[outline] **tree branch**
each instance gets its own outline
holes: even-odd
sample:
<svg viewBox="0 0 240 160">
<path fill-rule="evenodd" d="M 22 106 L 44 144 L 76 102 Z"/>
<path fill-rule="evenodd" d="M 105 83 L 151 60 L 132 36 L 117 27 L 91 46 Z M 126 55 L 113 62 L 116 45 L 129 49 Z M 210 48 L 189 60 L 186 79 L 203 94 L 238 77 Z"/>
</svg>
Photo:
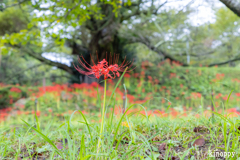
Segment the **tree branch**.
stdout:
<svg viewBox="0 0 240 160">
<path fill-rule="evenodd" d="M 30 0 L 21 0 L 23 1 L 18 1 L 18 3 L 14 3 L 14 4 L 7 6 L 5 6 L 5 7 L 1 9 L 3 11 L 8 8 L 20 5 L 23 3 L 32 1 Z"/>
<path fill-rule="evenodd" d="M 218 65 L 223 65 L 227 64 L 231 62 L 239 61 L 240 59 L 240 57 L 237 58 L 223 62 L 215 63 L 213 63 L 207 66 L 212 67 Z"/>
<path fill-rule="evenodd" d="M 137 7 L 137 9 L 131 14 L 125 15 L 127 16 L 122 16 L 122 21 L 127 20 L 132 17 L 135 16 L 142 14 L 146 14 L 145 15 L 149 13 L 149 10 L 144 10 L 140 11 L 140 4 L 143 3 L 142 0 L 140 0 L 138 3 L 138 4 L 133 5 L 133 7 Z M 150 9 L 150 13 L 153 14 L 157 15 L 159 13 L 157 13 L 159 9 L 165 5 L 168 1 L 166 0 L 165 2 L 161 4 L 157 7 L 156 8 L 156 9 L 151 10 L 151 6 Z M 133 8 L 131 7 L 132 9 L 130 10 L 133 10 Z"/>
<path fill-rule="evenodd" d="M 39 64 L 32 66 L 24 70 L 17 72 L 16 73 L 16 74 L 8 76 L 4 79 L 4 81 L 8 81 L 12 79 L 13 78 L 18 77 L 24 73 L 22 72 L 25 72 L 34 68 L 37 68 L 43 65 L 44 64 Z"/>
<path fill-rule="evenodd" d="M 156 7 L 156 10 L 152 13 L 156 15 L 159 9 L 165 5 L 168 1 L 169 0 L 166 0 L 163 4 L 159 5 L 157 9 Z"/>
<path fill-rule="evenodd" d="M 142 43 L 144 44 L 151 50 L 159 54 L 159 55 L 163 55 L 165 59 L 170 59 L 172 61 L 178 62 L 182 64 L 182 66 L 189 66 L 189 65 L 185 63 L 178 60 L 172 56 L 161 50 L 149 44 Z"/>
<path fill-rule="evenodd" d="M 20 46 L 17 47 L 24 51 L 30 56 L 38 60 L 39 60 L 39 61 L 52 66 L 56 66 L 56 67 L 65 71 L 72 75 L 73 75 L 73 73 L 72 69 L 68 66 L 64 64 L 57 62 L 55 62 L 43 57 L 40 55 L 38 55 L 40 54 L 35 52 L 29 47 L 24 47 L 24 48 Z M 30 45 L 31 44 L 27 45 L 30 46 Z"/>
<path fill-rule="evenodd" d="M 168 60 L 178 62 L 182 64 L 182 66 L 189 66 L 189 65 L 185 63 L 178 60 L 172 56 L 161 50 L 154 46 L 150 44 L 150 39 L 149 41 L 146 37 L 140 36 L 140 38 L 138 39 L 134 38 L 136 39 L 131 39 L 129 38 L 125 41 L 128 41 L 128 43 L 136 43 L 138 42 L 144 44 L 146 46 L 151 50 L 159 54 L 159 55 L 163 55 L 165 59 L 170 59 Z"/>
<path fill-rule="evenodd" d="M 219 0 L 224 4 L 232 11 L 237 15 L 240 17 L 240 2 L 236 0 Z"/>
</svg>

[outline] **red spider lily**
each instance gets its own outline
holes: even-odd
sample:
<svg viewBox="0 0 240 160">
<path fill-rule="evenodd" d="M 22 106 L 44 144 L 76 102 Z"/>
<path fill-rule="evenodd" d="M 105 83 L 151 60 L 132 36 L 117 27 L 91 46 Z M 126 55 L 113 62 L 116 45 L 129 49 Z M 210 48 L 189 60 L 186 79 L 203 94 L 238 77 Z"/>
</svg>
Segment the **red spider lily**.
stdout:
<svg viewBox="0 0 240 160">
<path fill-rule="evenodd" d="M 201 93 L 193 92 L 191 94 L 193 98 L 198 99 L 196 98 L 201 98 Z"/>
<path fill-rule="evenodd" d="M 131 77 L 130 74 L 128 74 L 128 73 L 123 76 L 126 78 L 130 78 Z"/>
<path fill-rule="evenodd" d="M 9 90 L 12 92 L 21 93 L 21 90 L 18 88 L 13 87 Z"/>
<path fill-rule="evenodd" d="M 221 97 L 218 95 L 217 94 L 215 98 L 218 99 Z"/>
<path fill-rule="evenodd" d="M 225 75 L 223 74 L 217 73 L 216 76 L 217 79 L 221 79 L 224 78 Z"/>
<path fill-rule="evenodd" d="M 88 64 L 82 55 L 78 60 L 80 64 L 86 71 L 82 70 L 79 66 L 76 66 L 73 64 L 76 70 L 80 73 L 88 76 L 92 75 L 98 79 L 103 75 L 105 80 L 106 79 L 109 78 L 113 79 L 117 76 L 118 77 L 120 76 L 119 72 L 124 72 L 125 68 L 129 65 L 129 68 L 131 68 L 132 64 L 131 62 L 126 62 L 126 57 L 124 60 L 120 65 L 117 64 L 119 57 L 118 55 L 114 55 L 113 57 L 111 56 L 110 55 L 109 62 L 106 61 L 107 57 L 101 61 L 96 64 L 95 63 L 91 56 L 91 58 L 93 65 Z M 82 61 L 81 59 L 82 57 Z"/>
<path fill-rule="evenodd" d="M 179 115 L 179 112 L 175 110 L 172 108 L 169 109 L 171 110 L 170 115 L 175 118 Z"/>
<path fill-rule="evenodd" d="M 139 100 L 134 102 L 137 104 L 141 104 L 146 102 L 146 100 Z M 139 96 L 140 96 L 140 95 L 139 94 Z"/>
<path fill-rule="evenodd" d="M 169 90 L 166 91 L 170 96 L 171 92 L 170 90 Z"/>
<path fill-rule="evenodd" d="M 148 76 L 149 81 L 152 82 L 152 77 L 150 76 Z"/>
<path fill-rule="evenodd" d="M 40 116 L 41 112 L 39 111 L 37 111 L 36 114 L 38 116 Z M 35 114 L 35 111 L 32 111 L 32 114 Z"/>
<path fill-rule="evenodd" d="M 161 104 L 162 102 L 162 104 L 165 103 L 165 99 L 162 98 Z"/>
<path fill-rule="evenodd" d="M 198 70 L 198 75 L 201 75 L 201 70 Z"/>
<path fill-rule="evenodd" d="M 176 73 L 170 73 L 170 78 L 169 76 L 170 79 L 176 77 Z"/>
<path fill-rule="evenodd" d="M 93 87 L 97 87 L 98 86 L 97 82 L 92 82 L 91 85 Z"/>
<path fill-rule="evenodd" d="M 13 99 L 11 98 L 9 102 L 11 104 L 13 104 Z"/>
<path fill-rule="evenodd" d="M 223 97 L 222 96 L 223 100 L 227 101 L 226 100 L 228 99 L 228 95 L 227 95 Z M 230 99 L 231 99 L 231 98 L 230 97 Z"/>
<path fill-rule="evenodd" d="M 132 75 L 136 78 L 140 77 L 139 76 L 139 73 L 135 73 Z"/>
<path fill-rule="evenodd" d="M 168 58 L 167 57 L 166 61 L 169 65 L 170 64 L 171 60 Z"/>
<path fill-rule="evenodd" d="M 162 86 L 162 89 L 166 89 L 167 87 L 166 86 Z"/>
<path fill-rule="evenodd" d="M 17 111 L 17 115 L 21 115 L 25 113 L 24 112 L 19 110 Z"/>
<path fill-rule="evenodd" d="M 172 64 L 175 66 L 181 66 L 182 64 L 180 62 L 176 61 L 172 61 Z"/>
<path fill-rule="evenodd" d="M 142 83 L 140 83 L 142 82 L 138 83 L 137 87 L 141 87 Z"/>
<path fill-rule="evenodd" d="M 135 97 L 133 95 L 127 94 L 127 97 L 130 103 L 134 102 Z"/>
<path fill-rule="evenodd" d="M 195 115 L 196 118 L 200 118 L 200 115 L 198 114 Z"/>
<path fill-rule="evenodd" d="M 160 80 L 156 79 L 154 80 L 155 84 L 158 84 L 160 82 L 158 81 Z"/>
</svg>

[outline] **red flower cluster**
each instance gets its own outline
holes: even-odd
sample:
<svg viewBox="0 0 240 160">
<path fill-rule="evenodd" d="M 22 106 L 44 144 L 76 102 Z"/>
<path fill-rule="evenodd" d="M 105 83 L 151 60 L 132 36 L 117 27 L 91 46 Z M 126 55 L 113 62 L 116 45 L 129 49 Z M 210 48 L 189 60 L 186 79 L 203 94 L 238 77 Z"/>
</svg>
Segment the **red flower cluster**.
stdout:
<svg viewBox="0 0 240 160">
<path fill-rule="evenodd" d="M 239 84 L 240 81 L 240 80 L 239 80 L 236 78 L 231 80 L 233 81 L 231 82 L 238 82 Z"/>
<path fill-rule="evenodd" d="M 236 96 L 239 97 L 240 97 L 240 93 L 236 93 Z"/>
<path fill-rule="evenodd" d="M 78 59 L 79 62 L 82 67 L 88 71 L 86 71 L 82 70 L 79 66 L 76 66 L 73 64 L 77 71 L 82 74 L 89 76 L 90 75 L 94 75 L 98 80 L 103 74 L 104 78 L 105 79 L 109 78 L 113 79 L 117 76 L 118 77 L 120 76 L 119 72 L 124 72 L 126 66 L 130 64 L 129 69 L 132 65 L 132 63 L 130 62 L 126 62 L 125 64 L 125 60 L 123 61 L 121 65 L 119 65 L 117 64 L 119 56 L 118 55 L 114 55 L 114 57 L 110 56 L 109 60 L 110 62 L 113 61 L 113 64 L 108 63 L 106 60 L 108 58 L 104 59 L 96 64 L 95 64 L 93 59 L 92 58 L 93 65 L 88 64 L 85 59 L 84 59 L 82 55 L 81 58 Z M 81 59 L 82 57 L 82 61 Z"/>
<path fill-rule="evenodd" d="M 201 93 L 196 92 L 192 92 L 191 94 L 193 98 L 198 99 L 196 98 L 201 98 Z"/>
<path fill-rule="evenodd" d="M 19 88 L 13 87 L 9 90 L 12 92 L 21 93 L 21 90 Z"/>
</svg>

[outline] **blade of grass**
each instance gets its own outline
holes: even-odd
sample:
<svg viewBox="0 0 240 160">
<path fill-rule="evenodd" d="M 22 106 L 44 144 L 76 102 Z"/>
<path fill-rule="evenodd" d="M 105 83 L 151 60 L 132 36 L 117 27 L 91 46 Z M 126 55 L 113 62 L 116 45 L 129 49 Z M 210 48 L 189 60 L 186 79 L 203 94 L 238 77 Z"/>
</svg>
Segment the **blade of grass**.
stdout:
<svg viewBox="0 0 240 160">
<path fill-rule="evenodd" d="M 83 111 L 78 110 L 80 114 L 81 114 L 83 118 L 86 123 L 88 129 L 91 139 L 92 142 L 92 134 L 88 123 L 86 119 L 86 118 L 82 112 Z M 75 110 L 73 114 L 76 112 Z"/>
<path fill-rule="evenodd" d="M 130 110 L 133 106 L 138 105 L 140 104 L 131 104 L 133 105 L 129 106 L 129 108 L 125 111 L 120 120 L 115 130 L 113 141 L 111 145 L 112 147 L 114 143 L 115 138 L 116 140 L 117 133 L 122 121 L 128 110 Z M 145 108 L 141 105 L 140 105 L 145 111 L 146 112 Z M 149 123 L 149 119 L 147 117 L 147 119 Z"/>
<path fill-rule="evenodd" d="M 79 153 L 80 157 L 79 155 L 80 159 L 83 159 L 85 147 L 84 136 L 84 134 L 82 134 L 81 143 L 80 152 Z"/>
<path fill-rule="evenodd" d="M 112 98 L 112 97 L 115 92 L 115 91 L 122 79 L 128 68 L 127 66 L 126 68 L 121 76 L 118 81 L 116 85 L 115 84 L 115 88 L 114 88 L 110 97 L 108 101 L 107 105 L 108 107 L 110 102 Z"/>
<path fill-rule="evenodd" d="M 40 125 L 38 117 L 37 118 L 37 113 L 35 112 L 36 125 L 38 130 L 40 131 Z"/>
<path fill-rule="evenodd" d="M 226 103 L 226 112 L 228 108 L 228 102 L 233 91 L 234 90 L 232 90 L 229 95 Z"/>
<path fill-rule="evenodd" d="M 46 136 L 42 133 L 40 133 L 42 132 L 33 127 L 25 121 L 23 120 L 21 120 L 34 130 L 46 141 L 51 145 L 52 145 L 58 154 L 62 157 L 64 157 L 62 155 L 54 143 Z"/>
<path fill-rule="evenodd" d="M 111 129 L 112 130 L 112 126 L 114 126 L 112 125 L 112 121 L 113 121 L 113 114 L 114 114 L 115 106 L 116 105 L 116 98 L 114 99 L 114 103 L 113 103 L 113 110 L 112 111 L 109 125 L 110 125 Z M 115 96 L 116 97 L 116 96 Z"/>
</svg>

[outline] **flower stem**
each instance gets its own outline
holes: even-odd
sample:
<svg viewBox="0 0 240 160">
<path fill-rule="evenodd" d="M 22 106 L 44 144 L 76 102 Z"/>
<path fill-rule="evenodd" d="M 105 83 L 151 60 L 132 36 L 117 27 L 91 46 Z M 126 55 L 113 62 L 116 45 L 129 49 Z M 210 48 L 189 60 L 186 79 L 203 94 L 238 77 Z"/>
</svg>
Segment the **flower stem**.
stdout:
<svg viewBox="0 0 240 160">
<path fill-rule="evenodd" d="M 98 140 L 98 146 L 97 153 L 98 155 L 101 146 L 101 142 L 102 136 L 104 125 L 104 120 L 105 110 L 106 98 L 106 94 L 107 82 L 106 84 L 107 80 L 104 80 L 104 98 L 103 102 L 102 115 L 101 123 L 100 134 L 100 138 Z"/>
</svg>

